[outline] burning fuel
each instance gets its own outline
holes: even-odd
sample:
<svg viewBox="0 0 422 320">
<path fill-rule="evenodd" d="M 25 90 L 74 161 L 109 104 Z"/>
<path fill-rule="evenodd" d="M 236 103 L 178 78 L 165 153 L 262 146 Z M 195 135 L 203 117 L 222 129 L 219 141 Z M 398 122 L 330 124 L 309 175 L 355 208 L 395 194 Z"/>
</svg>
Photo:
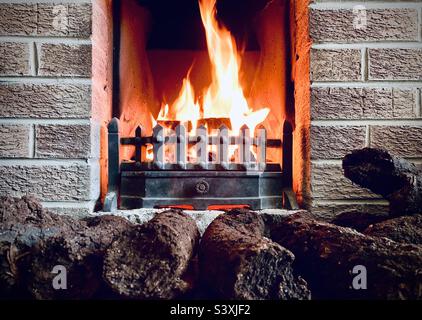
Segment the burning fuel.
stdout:
<svg viewBox="0 0 422 320">
<path fill-rule="evenodd" d="M 239 79 L 241 59 L 235 40 L 227 28 L 217 21 L 216 0 L 199 0 L 200 13 L 206 36 L 208 54 L 211 64 L 211 83 L 196 99 L 194 89 L 189 77 L 190 70 L 185 78 L 177 99 L 170 105 L 164 102 L 156 120 L 161 122 L 174 121 L 182 123 L 189 123 L 191 131 L 196 129 L 200 120 L 207 127 L 210 122 L 224 124 L 224 120 L 229 119 L 230 134 L 237 134 L 242 126 L 246 125 L 249 129 L 252 136 L 257 125 L 264 121 L 269 113 L 269 108 L 253 109 L 249 106 Z"/>
</svg>

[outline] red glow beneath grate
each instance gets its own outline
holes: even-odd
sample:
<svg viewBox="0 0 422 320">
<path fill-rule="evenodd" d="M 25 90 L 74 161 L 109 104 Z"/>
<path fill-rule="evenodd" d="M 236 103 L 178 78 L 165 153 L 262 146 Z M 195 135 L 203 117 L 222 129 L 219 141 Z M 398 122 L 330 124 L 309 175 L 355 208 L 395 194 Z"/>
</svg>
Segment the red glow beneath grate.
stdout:
<svg viewBox="0 0 422 320">
<path fill-rule="evenodd" d="M 157 208 L 161 209 L 164 208 L 177 209 L 190 210 L 194 210 L 194 207 L 191 205 L 172 205 L 168 206 L 161 206 Z"/>
<path fill-rule="evenodd" d="M 219 210 L 224 211 L 232 209 L 246 209 L 250 208 L 249 205 L 246 205 L 240 204 L 238 205 L 214 205 L 208 206 L 207 210 Z"/>
</svg>

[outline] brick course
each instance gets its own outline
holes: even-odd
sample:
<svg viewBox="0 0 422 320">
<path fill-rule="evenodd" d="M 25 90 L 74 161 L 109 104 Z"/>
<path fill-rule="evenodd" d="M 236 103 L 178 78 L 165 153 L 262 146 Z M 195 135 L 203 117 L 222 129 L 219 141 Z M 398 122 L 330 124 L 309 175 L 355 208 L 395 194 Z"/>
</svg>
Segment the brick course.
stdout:
<svg viewBox="0 0 422 320">
<path fill-rule="evenodd" d="M 89 118 L 91 113 L 91 86 L 86 84 L 53 84 L 11 83 L 0 83 L 0 95 L 2 98 L 0 101 L 0 117 L 9 118 L 43 118 L 47 119 L 84 118 Z"/>
<path fill-rule="evenodd" d="M 366 126 L 311 126 L 311 137 L 312 141 L 311 148 L 311 159 L 340 159 L 353 150 L 358 148 L 362 148 L 365 146 L 366 130 Z"/>
<path fill-rule="evenodd" d="M 348 43 L 364 41 L 416 41 L 418 38 L 418 11 L 413 8 L 387 8 L 383 9 L 367 9 L 367 24 L 365 28 L 355 28 L 354 23 L 356 16 L 351 9 L 344 9 L 322 10 L 317 9 L 311 10 L 310 26 L 311 36 L 314 41 L 319 42 L 333 42 Z"/>
<path fill-rule="evenodd" d="M 422 80 L 422 47 L 420 48 L 415 48 L 409 49 L 405 48 L 401 49 L 369 49 L 368 55 L 369 63 L 368 61 L 369 79 L 372 80 Z"/>
<path fill-rule="evenodd" d="M 49 44 L 44 43 L 40 45 L 40 51 L 39 56 L 40 62 L 38 74 L 41 76 L 54 76 L 87 77 L 91 77 L 91 63 L 92 59 L 91 52 L 91 45 L 85 45 Z"/>
<path fill-rule="evenodd" d="M 314 199 L 334 200 L 338 200 L 362 198 L 364 199 L 379 198 L 379 196 L 366 189 L 361 188 L 355 185 L 343 175 L 343 171 L 340 164 L 320 164 L 314 163 L 311 168 L 312 172 L 311 177 L 311 182 Z"/>
<path fill-rule="evenodd" d="M 37 17 L 38 24 L 37 27 L 37 35 L 44 36 L 63 36 L 72 37 L 87 38 L 91 35 L 92 27 L 91 19 L 92 15 L 92 9 L 91 4 L 87 3 L 73 4 L 72 3 L 68 4 L 55 5 L 46 3 L 38 4 Z"/>
<path fill-rule="evenodd" d="M 84 38 L 88 38 L 91 34 L 91 24 L 92 8 L 90 3 L 59 3 L 55 4 L 49 3 L 12 3 L 0 3 L 0 34 L 12 36 L 60 36 Z"/>
<path fill-rule="evenodd" d="M 90 140 L 91 136 L 91 125 L 78 125 L 36 125 L 35 130 L 35 135 L 36 139 L 35 143 L 35 157 L 40 158 L 71 158 L 75 159 L 80 158 L 88 158 L 91 154 L 91 144 Z"/>
<path fill-rule="evenodd" d="M 91 191 L 91 169 L 89 165 L 10 165 L 8 166 L 0 165 L 0 195 L 10 195 L 19 197 L 23 195 L 30 194 L 37 196 L 40 200 L 57 201 L 91 200 L 92 196 Z"/>
<path fill-rule="evenodd" d="M 410 158 L 422 158 L 422 124 L 411 126 L 407 125 L 381 126 L 370 126 L 370 147 L 381 148 L 385 149 L 398 156 Z"/>
<path fill-rule="evenodd" d="M 417 118 L 416 110 L 419 92 L 416 88 L 403 89 L 399 88 L 346 88 L 332 87 L 328 88 L 313 88 L 311 94 L 311 100 L 312 106 L 311 115 L 313 120 L 330 119 L 398 119 Z"/>
<path fill-rule="evenodd" d="M 361 54 L 360 50 L 350 49 L 313 49 L 311 52 L 311 80 L 316 81 L 359 81 L 361 78 Z"/>
<path fill-rule="evenodd" d="M 36 33 L 37 25 L 36 4 L 24 4 L 16 3 L 12 4 L 6 3 L 0 3 L 0 35 L 33 35 Z"/>
</svg>

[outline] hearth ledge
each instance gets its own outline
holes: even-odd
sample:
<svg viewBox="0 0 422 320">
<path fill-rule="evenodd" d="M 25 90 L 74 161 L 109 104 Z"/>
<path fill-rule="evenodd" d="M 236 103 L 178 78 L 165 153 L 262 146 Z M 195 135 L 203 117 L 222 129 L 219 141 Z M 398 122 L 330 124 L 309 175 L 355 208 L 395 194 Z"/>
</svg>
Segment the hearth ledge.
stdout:
<svg viewBox="0 0 422 320">
<path fill-rule="evenodd" d="M 123 210 L 118 210 L 112 213 L 106 212 L 95 212 L 90 215 L 101 215 L 110 214 L 123 217 L 127 219 L 133 223 L 140 224 L 147 222 L 153 218 L 157 213 L 167 210 L 166 208 L 159 209 L 141 208 L 143 209 Z M 203 234 L 210 223 L 218 216 L 225 212 L 214 210 L 205 210 L 201 211 L 193 210 L 184 210 L 184 212 L 191 216 L 196 222 L 201 235 Z M 304 210 L 269 209 L 256 211 L 263 215 L 264 220 L 277 221 L 277 219 L 299 212 Z"/>
</svg>

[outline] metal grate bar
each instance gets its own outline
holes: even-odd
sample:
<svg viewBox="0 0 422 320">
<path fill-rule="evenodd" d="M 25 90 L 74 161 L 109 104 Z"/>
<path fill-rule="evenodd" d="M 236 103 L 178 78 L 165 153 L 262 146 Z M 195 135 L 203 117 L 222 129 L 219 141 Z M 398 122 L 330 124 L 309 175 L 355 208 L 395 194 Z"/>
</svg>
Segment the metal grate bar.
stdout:
<svg viewBox="0 0 422 320">
<path fill-rule="evenodd" d="M 176 162 L 181 170 L 186 168 L 187 158 L 187 144 L 186 129 L 184 125 L 179 124 L 176 128 L 177 143 L 176 150 Z"/>
<path fill-rule="evenodd" d="M 265 170 L 269 167 L 266 162 L 267 150 L 268 147 L 277 147 L 282 146 L 281 140 L 275 139 L 267 139 L 267 133 L 265 128 L 261 126 L 256 129 L 255 136 L 251 137 L 250 130 L 246 125 L 241 128 L 238 136 L 229 136 L 229 129 L 224 124 L 220 127 L 215 135 L 208 135 L 208 129 L 203 125 L 199 126 L 193 135 L 188 135 L 187 128 L 185 125 L 179 123 L 174 129 L 173 133 L 169 133 L 162 125 L 158 124 L 154 127 L 152 136 L 143 136 L 144 132 L 143 126 L 138 126 L 135 132 L 135 137 L 130 137 L 118 138 L 122 145 L 135 145 L 135 153 L 134 158 L 137 168 L 147 170 L 240 170 Z M 146 146 L 152 144 L 153 148 L 153 159 L 151 163 L 147 162 L 146 157 Z M 237 151 L 234 155 L 235 160 L 229 158 L 230 146 L 237 146 Z M 171 160 L 166 160 L 168 150 L 174 150 L 175 159 Z M 191 150 L 196 156 L 195 160 L 189 148 L 196 148 Z M 111 141 L 113 141 L 113 132 L 110 132 Z M 212 148 L 209 146 L 216 146 Z"/>
<path fill-rule="evenodd" d="M 208 164 L 208 143 L 207 129 L 206 127 L 202 125 L 202 126 L 198 127 L 196 131 L 197 139 L 198 141 L 196 145 L 197 150 L 197 159 L 201 168 L 206 169 Z"/>
<path fill-rule="evenodd" d="M 153 128 L 153 163 L 155 167 L 159 169 L 163 169 L 164 167 L 164 130 L 162 126 L 158 124 Z"/>
</svg>

